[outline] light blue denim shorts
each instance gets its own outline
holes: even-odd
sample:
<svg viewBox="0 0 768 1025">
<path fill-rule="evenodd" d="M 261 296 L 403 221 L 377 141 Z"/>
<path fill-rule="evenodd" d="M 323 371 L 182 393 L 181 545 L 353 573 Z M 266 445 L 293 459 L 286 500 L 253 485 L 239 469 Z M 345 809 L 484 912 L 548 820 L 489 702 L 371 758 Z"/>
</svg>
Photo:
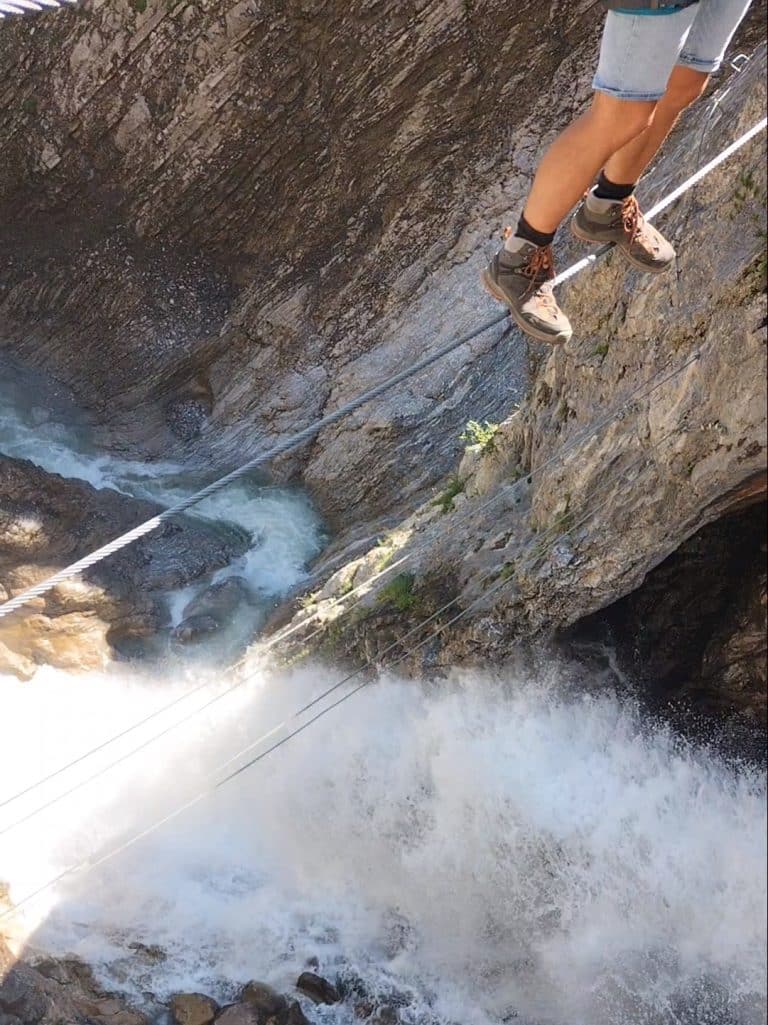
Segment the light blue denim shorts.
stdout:
<svg viewBox="0 0 768 1025">
<path fill-rule="evenodd" d="M 635 15 L 610 11 L 607 16 L 602 42 L 598 69 L 593 82 L 594 89 L 622 100 L 649 101 L 658 100 L 663 96 L 670 75 L 676 64 L 707 74 L 717 71 L 733 36 L 749 7 L 752 0 L 700 0 L 695 4 L 672 13 Z"/>
</svg>

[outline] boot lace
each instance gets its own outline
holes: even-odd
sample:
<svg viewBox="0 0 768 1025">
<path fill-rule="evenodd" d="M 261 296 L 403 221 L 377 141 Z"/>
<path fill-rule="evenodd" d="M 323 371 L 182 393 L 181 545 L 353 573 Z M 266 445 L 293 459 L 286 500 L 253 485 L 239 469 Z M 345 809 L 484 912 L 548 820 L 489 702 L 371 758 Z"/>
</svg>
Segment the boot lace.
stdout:
<svg viewBox="0 0 768 1025">
<path fill-rule="evenodd" d="M 631 196 L 622 202 L 621 215 L 623 228 L 628 237 L 629 245 L 639 241 L 647 248 L 657 253 L 659 248 L 655 233 L 648 227 L 635 196 Z"/>
<path fill-rule="evenodd" d="M 528 261 L 520 268 L 519 273 L 531 280 L 524 294 L 524 298 L 533 293 L 539 298 L 543 306 L 548 307 L 554 310 L 559 309 L 556 302 L 552 288 L 548 281 L 555 277 L 554 257 L 551 244 L 546 246 L 537 248 Z M 505 240 L 511 236 L 515 230 L 508 225 L 504 230 L 503 235 Z"/>
<path fill-rule="evenodd" d="M 630 243 L 634 242 L 640 233 L 643 221 L 643 217 L 636 199 L 633 195 L 624 200 L 621 207 L 622 223 L 624 230 L 628 236 Z"/>
<path fill-rule="evenodd" d="M 544 306 L 555 308 L 556 304 L 551 285 L 547 283 L 555 277 L 554 259 L 551 244 L 536 249 L 526 264 L 521 268 L 520 273 L 531 280 L 525 294 L 535 293 Z"/>
</svg>

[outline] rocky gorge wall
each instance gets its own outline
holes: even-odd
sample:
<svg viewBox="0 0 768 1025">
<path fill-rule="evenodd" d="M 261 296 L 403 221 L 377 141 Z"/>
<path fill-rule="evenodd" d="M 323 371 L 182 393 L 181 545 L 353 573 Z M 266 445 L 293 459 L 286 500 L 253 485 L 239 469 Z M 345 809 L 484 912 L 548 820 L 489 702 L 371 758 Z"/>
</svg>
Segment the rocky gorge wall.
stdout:
<svg viewBox="0 0 768 1025">
<path fill-rule="evenodd" d="M 625 668 L 636 672 L 640 661 L 665 700 L 696 693 L 696 707 L 720 715 L 735 713 L 762 731 L 765 717 L 766 266 L 764 138 L 758 138 L 661 217 L 660 225 L 680 247 L 676 272 L 651 281 L 626 268 L 616 253 L 564 289 L 562 299 L 576 327 L 574 342 L 541 356 L 521 408 L 472 447 L 438 493 L 361 557 L 338 567 L 329 553 L 326 574 L 318 567 L 319 587 L 295 621 L 313 613 L 327 619 L 326 646 L 333 655 L 389 661 L 405 657 L 414 673 L 433 673 L 461 661 L 504 662 L 524 639 L 565 635 L 582 622 L 637 592 L 611 622 L 624 625 Z M 644 184 L 644 195 L 658 198 L 695 169 L 701 153 L 707 160 L 758 120 L 765 110 L 765 47 L 739 77 L 706 128 L 707 108 L 692 116 Z M 429 635 L 464 610 L 469 614 L 435 637 Z M 421 631 L 417 624 L 435 612 L 438 618 Z M 663 658 L 679 646 L 670 666 Z M 747 539 L 740 549 L 728 536 Z M 749 530 L 736 519 L 749 514 Z"/>
<path fill-rule="evenodd" d="M 92 0 L 46 19 L 5 22 L 0 33 L 0 128 L 6 172 L 0 185 L 0 348 L 71 387 L 79 403 L 93 413 L 106 447 L 140 456 L 166 454 L 215 468 L 250 456 L 440 343 L 447 333 L 473 327 L 490 306 L 476 284 L 483 248 L 520 199 L 539 148 L 585 103 L 600 24 L 592 2 L 436 3 L 395 0 L 171 3 Z M 500 418 L 520 391 L 524 362 L 517 347 L 495 348 L 500 328 L 439 366 L 424 380 L 381 399 L 278 468 L 276 475 L 302 474 L 333 527 L 405 514 L 453 462 L 460 428 L 479 411 Z"/>
</svg>

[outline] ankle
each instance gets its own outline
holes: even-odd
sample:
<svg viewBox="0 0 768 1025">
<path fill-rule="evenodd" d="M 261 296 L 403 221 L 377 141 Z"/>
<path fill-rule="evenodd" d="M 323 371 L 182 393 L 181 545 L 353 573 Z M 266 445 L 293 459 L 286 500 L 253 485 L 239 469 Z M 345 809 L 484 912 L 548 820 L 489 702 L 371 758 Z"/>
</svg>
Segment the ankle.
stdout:
<svg viewBox="0 0 768 1025">
<path fill-rule="evenodd" d="M 623 184 L 615 183 L 607 177 L 604 171 L 601 171 L 594 189 L 590 194 L 594 195 L 598 199 L 620 202 L 632 196 L 636 187 L 636 182 Z"/>
<path fill-rule="evenodd" d="M 539 247 L 543 247 L 551 244 L 554 238 L 555 233 L 542 232 L 535 228 L 528 222 L 524 214 L 520 217 L 515 233 L 509 236 L 505 243 L 505 247 L 508 251 L 515 252 L 521 248 L 521 243 L 525 242 L 530 243 Z"/>
</svg>

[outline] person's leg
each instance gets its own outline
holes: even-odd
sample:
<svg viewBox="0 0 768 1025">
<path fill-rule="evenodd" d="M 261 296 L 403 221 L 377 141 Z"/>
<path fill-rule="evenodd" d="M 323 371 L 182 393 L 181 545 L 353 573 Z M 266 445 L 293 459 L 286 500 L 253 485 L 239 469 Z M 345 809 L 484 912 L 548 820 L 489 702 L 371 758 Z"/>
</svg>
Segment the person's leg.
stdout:
<svg viewBox="0 0 768 1025">
<path fill-rule="evenodd" d="M 525 221 L 539 233 L 553 234 L 593 181 L 612 154 L 647 131 L 655 118 L 656 101 L 625 101 L 597 91 L 591 108 L 560 135 L 550 147 L 538 168 L 523 214 Z"/>
<path fill-rule="evenodd" d="M 696 5 L 674 13 L 661 15 L 638 15 L 610 12 L 606 17 L 599 62 L 593 85 L 596 91 L 592 107 L 557 139 L 546 154 L 536 175 L 523 215 L 524 223 L 541 233 L 553 233 L 592 183 L 598 172 L 613 154 L 649 129 L 695 15 Z"/>
<path fill-rule="evenodd" d="M 651 124 L 641 133 L 607 159 L 603 168 L 605 176 L 610 182 L 623 185 L 635 184 L 652 161 L 684 110 L 698 99 L 705 90 L 710 76 L 678 64 L 672 72 L 664 97 L 657 104 Z"/>
<path fill-rule="evenodd" d="M 594 83 L 596 94 L 591 108 L 554 142 L 541 163 L 517 230 L 509 234 L 504 245 L 481 275 L 484 286 L 496 299 L 508 305 L 511 316 L 528 335 L 559 345 L 571 338 L 571 325 L 555 300 L 549 281 L 555 276 L 550 243 L 558 226 L 592 182 L 596 173 L 611 155 L 649 127 L 656 105 L 661 98 L 694 14 L 682 12 L 655 16 L 643 16 L 610 12 L 606 19 L 599 64 Z"/>
<path fill-rule="evenodd" d="M 679 61 L 670 77 L 665 94 L 657 106 L 652 123 L 644 133 L 631 141 L 605 163 L 604 175 L 610 182 L 627 185 L 636 183 L 653 159 L 683 111 L 703 94 L 711 74 L 718 70 L 735 33 L 751 4 L 751 0 L 706 0 L 694 8 L 695 16 L 679 57 Z"/>
</svg>

